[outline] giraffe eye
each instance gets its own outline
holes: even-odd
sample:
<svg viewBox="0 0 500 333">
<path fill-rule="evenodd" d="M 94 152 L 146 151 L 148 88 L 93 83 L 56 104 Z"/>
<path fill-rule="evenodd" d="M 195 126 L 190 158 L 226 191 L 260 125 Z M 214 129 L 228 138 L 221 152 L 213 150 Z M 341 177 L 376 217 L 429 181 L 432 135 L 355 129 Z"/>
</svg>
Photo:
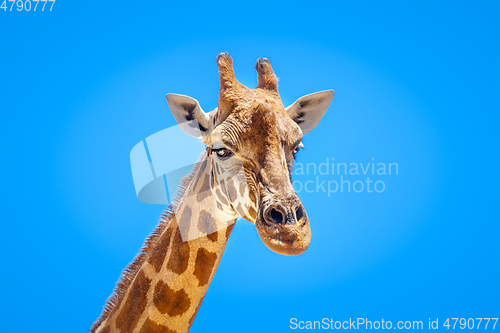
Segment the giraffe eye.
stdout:
<svg viewBox="0 0 500 333">
<path fill-rule="evenodd" d="M 224 148 L 219 148 L 217 149 L 212 149 L 213 153 L 214 151 L 220 159 L 224 160 L 232 156 L 233 154 L 233 152 L 228 149 Z"/>
</svg>

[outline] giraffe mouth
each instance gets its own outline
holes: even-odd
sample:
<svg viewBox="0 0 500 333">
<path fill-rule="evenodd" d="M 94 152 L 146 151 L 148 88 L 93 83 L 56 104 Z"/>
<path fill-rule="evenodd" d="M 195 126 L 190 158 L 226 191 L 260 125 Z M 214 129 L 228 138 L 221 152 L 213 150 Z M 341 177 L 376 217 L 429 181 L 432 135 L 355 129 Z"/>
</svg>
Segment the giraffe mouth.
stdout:
<svg viewBox="0 0 500 333">
<path fill-rule="evenodd" d="M 306 214 L 304 213 L 301 219 L 292 224 L 286 223 L 274 223 L 263 217 L 263 210 L 261 210 L 255 223 L 255 226 L 262 241 L 271 251 L 281 254 L 291 256 L 302 254 L 309 246 L 311 238 L 311 232 L 309 222 Z"/>
</svg>

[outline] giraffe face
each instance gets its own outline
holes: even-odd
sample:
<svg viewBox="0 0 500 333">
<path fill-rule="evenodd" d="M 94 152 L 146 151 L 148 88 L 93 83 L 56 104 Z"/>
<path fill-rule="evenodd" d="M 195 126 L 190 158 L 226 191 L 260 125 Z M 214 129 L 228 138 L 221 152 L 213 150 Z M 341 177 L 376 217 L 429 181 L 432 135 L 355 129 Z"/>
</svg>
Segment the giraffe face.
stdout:
<svg viewBox="0 0 500 333">
<path fill-rule="evenodd" d="M 279 253 L 290 255 L 300 254 L 307 249 L 311 236 L 309 222 L 306 212 L 292 186 L 291 174 L 296 154 L 301 147 L 302 133 L 300 128 L 288 115 L 279 100 L 272 101 L 268 99 L 267 103 L 260 100 L 243 101 L 242 105 L 256 105 L 251 109 L 236 107 L 237 112 L 232 113 L 220 124 L 214 130 L 211 137 L 212 147 L 210 157 L 214 166 L 217 182 L 226 194 L 232 206 L 239 216 L 255 224 L 257 230 L 264 243 L 272 250 Z"/>
<path fill-rule="evenodd" d="M 268 60 L 259 59 L 255 65 L 259 76 L 259 86 L 252 90 L 237 82 L 232 71 L 232 59 L 226 54 L 220 54 L 217 60 L 221 82 L 218 108 L 209 113 L 204 113 L 196 100 L 180 95 L 167 95 L 167 100 L 178 123 L 187 134 L 197 137 L 209 147 L 209 156 L 213 174 L 211 188 L 219 202 L 226 203 L 239 216 L 255 224 L 260 237 L 266 246 L 275 252 L 287 255 L 297 255 L 303 253 L 309 245 L 311 237 L 310 225 L 305 209 L 293 188 L 291 176 L 295 157 L 302 146 L 302 136 L 316 126 L 328 107 L 333 97 L 333 91 L 326 91 L 302 97 L 285 110 L 277 90 L 277 81 Z"/>
</svg>

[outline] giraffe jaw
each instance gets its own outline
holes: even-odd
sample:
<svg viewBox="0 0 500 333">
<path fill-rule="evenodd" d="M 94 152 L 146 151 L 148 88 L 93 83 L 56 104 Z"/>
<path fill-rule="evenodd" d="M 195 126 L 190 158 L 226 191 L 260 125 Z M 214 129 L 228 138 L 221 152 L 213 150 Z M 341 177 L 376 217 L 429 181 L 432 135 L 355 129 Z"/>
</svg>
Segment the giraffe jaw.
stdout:
<svg viewBox="0 0 500 333">
<path fill-rule="evenodd" d="M 261 239 L 268 248 L 274 252 L 285 255 L 294 256 L 302 254 L 309 246 L 311 238 L 311 232 L 309 222 L 307 216 L 305 216 L 299 221 L 293 225 L 281 224 L 270 224 L 265 221 L 259 213 L 259 217 L 255 223 L 256 228 Z"/>
</svg>

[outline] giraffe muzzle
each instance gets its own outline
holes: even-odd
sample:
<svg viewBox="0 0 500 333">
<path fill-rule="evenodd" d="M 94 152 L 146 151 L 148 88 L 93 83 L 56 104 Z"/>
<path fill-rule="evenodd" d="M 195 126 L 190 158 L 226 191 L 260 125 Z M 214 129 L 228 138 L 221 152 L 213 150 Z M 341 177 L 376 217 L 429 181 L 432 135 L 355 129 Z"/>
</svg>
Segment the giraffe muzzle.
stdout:
<svg viewBox="0 0 500 333">
<path fill-rule="evenodd" d="M 258 232 L 261 239 L 268 248 L 277 253 L 293 256 L 303 253 L 308 247 L 310 242 L 311 236 L 310 226 L 306 212 L 299 199 L 287 201 L 275 202 L 262 209 L 255 224 Z"/>
</svg>

